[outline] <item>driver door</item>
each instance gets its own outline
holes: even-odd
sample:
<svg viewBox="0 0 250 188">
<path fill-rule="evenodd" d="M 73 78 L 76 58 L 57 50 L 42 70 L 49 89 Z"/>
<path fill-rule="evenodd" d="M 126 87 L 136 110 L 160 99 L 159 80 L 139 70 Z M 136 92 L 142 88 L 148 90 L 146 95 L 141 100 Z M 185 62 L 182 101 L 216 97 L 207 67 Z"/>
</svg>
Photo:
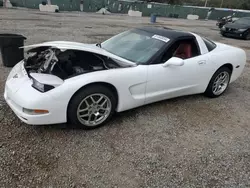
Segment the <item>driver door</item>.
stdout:
<svg viewBox="0 0 250 188">
<path fill-rule="evenodd" d="M 204 92 L 207 86 L 206 85 L 207 80 L 210 80 L 211 73 L 208 69 L 208 65 L 209 57 L 205 54 L 200 56 L 200 51 L 198 47 L 195 39 L 190 39 L 188 40 L 181 40 L 177 41 L 169 48 L 166 51 L 162 56 L 160 60 L 154 64 L 148 65 L 148 72 L 146 92 L 146 99 L 145 104 L 150 103 L 162 100 L 180 96 L 187 95 Z M 184 60 L 184 65 L 180 66 L 176 66 L 172 65 L 166 67 L 162 67 L 164 63 L 172 58 L 178 56 L 177 51 L 182 43 L 189 44 L 189 49 L 191 45 L 191 50 L 185 55 L 189 57 L 182 56 L 183 62 Z"/>
</svg>

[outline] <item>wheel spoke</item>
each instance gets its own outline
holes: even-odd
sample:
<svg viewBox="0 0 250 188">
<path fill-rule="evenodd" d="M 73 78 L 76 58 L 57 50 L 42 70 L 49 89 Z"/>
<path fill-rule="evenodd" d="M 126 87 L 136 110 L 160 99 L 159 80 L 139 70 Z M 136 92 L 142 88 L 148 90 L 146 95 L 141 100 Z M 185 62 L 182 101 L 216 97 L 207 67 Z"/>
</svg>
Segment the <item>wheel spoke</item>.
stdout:
<svg viewBox="0 0 250 188">
<path fill-rule="evenodd" d="M 97 117 L 99 116 L 95 115 L 93 122 L 96 123 L 97 119 Z"/>
<path fill-rule="evenodd" d="M 90 114 L 87 121 L 90 125 L 91 121 L 92 114 Z"/>
<path fill-rule="evenodd" d="M 227 75 L 225 78 L 221 79 L 219 83 L 218 82 L 219 85 L 223 84 L 227 84 L 224 82 L 226 82 L 228 78 L 227 79 Z"/>
<path fill-rule="evenodd" d="M 109 107 L 103 108 L 105 107 L 100 107 L 99 110 L 103 110 L 106 111 L 110 109 Z"/>
<path fill-rule="evenodd" d="M 90 97 L 93 103 L 95 103 L 96 102 L 92 96 Z"/>
<path fill-rule="evenodd" d="M 96 103 L 99 104 L 103 98 L 103 96 L 101 96 Z"/>
<path fill-rule="evenodd" d="M 225 74 L 221 77 L 222 80 L 226 77 L 228 76 Z"/>
<path fill-rule="evenodd" d="M 214 93 L 216 93 L 218 89 L 218 87 L 217 85 L 214 89 Z"/>
<path fill-rule="evenodd" d="M 87 106 L 88 108 L 90 105 L 87 100 L 88 99 L 85 99 L 85 103 Z"/>
<path fill-rule="evenodd" d="M 107 99 L 103 100 L 105 101 L 99 106 L 103 107 L 107 101 Z"/>
<path fill-rule="evenodd" d="M 220 88 L 220 86 L 218 86 L 216 90 L 216 92 L 219 92 Z"/>
<path fill-rule="evenodd" d="M 85 115 L 80 115 L 81 118 L 86 117 L 90 116 L 88 115 L 90 114 L 83 114 Z"/>
<path fill-rule="evenodd" d="M 227 75 L 222 81 L 222 83 L 226 82 L 228 78 Z"/>
<path fill-rule="evenodd" d="M 220 80 L 224 78 L 225 74 L 223 72 L 220 76 Z"/>
<path fill-rule="evenodd" d="M 220 81 L 220 78 L 218 77 L 215 82 L 217 85 Z"/>
<path fill-rule="evenodd" d="M 88 107 L 87 107 L 83 109 L 78 110 L 80 111 L 78 112 L 83 112 L 88 110 Z"/>
<path fill-rule="evenodd" d="M 223 81 L 222 80 L 218 80 L 220 81 L 216 84 L 219 85 L 223 83 Z"/>
</svg>

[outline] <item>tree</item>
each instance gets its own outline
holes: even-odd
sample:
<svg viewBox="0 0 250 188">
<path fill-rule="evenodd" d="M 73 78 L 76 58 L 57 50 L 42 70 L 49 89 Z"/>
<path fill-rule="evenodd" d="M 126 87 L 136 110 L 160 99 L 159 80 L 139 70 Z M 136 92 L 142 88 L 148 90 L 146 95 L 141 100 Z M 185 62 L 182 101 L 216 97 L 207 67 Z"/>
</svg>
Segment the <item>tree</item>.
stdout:
<svg viewBox="0 0 250 188">
<path fill-rule="evenodd" d="M 243 9 L 250 10 L 250 4 L 249 0 L 245 0 L 242 4 L 241 6 Z"/>
</svg>

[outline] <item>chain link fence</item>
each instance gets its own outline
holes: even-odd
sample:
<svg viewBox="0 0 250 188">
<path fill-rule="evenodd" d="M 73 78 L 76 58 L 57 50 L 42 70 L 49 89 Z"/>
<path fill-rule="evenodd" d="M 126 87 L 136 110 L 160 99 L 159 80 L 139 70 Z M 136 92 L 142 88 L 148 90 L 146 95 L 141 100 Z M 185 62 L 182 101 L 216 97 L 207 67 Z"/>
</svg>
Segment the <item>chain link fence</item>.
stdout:
<svg viewBox="0 0 250 188">
<path fill-rule="evenodd" d="M 171 5 L 158 3 L 151 3 L 149 4 L 145 2 L 139 1 L 113 0 L 83 0 L 83 11 L 88 12 L 95 12 L 99 10 L 105 6 L 111 13 L 127 14 L 129 9 L 141 11 L 143 14 L 143 16 L 149 16 L 153 13 L 159 15 L 157 16 L 180 18 L 187 18 L 187 14 L 193 14 L 198 15 L 200 19 L 205 19 L 207 15 L 209 8 L 197 7 L 191 7 L 175 5 Z M 81 0 L 51 0 L 51 3 L 58 5 L 61 11 L 80 11 Z M 236 12 L 236 17 L 250 17 L 250 12 L 235 11 L 216 9 L 214 9 L 209 19 L 215 20 L 221 17 L 231 15 Z M 35 8 L 37 9 L 42 0 L 11 0 L 12 6 L 17 6 L 31 8 Z"/>
</svg>

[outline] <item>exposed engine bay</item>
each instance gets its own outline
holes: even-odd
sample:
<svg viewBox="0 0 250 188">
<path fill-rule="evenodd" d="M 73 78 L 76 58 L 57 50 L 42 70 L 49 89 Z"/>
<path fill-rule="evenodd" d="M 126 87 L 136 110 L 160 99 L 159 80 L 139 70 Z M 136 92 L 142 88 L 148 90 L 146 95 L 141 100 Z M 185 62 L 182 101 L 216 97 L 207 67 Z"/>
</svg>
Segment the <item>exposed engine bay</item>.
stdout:
<svg viewBox="0 0 250 188">
<path fill-rule="evenodd" d="M 57 76 L 63 80 L 72 77 L 86 73 L 116 68 L 121 68 L 125 67 L 115 60 L 111 58 L 89 52 L 82 51 L 76 50 L 71 50 L 61 51 L 60 49 L 44 47 L 41 47 L 28 51 L 28 56 L 25 60 L 25 68 L 28 73 L 36 73 L 51 74 Z"/>
</svg>

